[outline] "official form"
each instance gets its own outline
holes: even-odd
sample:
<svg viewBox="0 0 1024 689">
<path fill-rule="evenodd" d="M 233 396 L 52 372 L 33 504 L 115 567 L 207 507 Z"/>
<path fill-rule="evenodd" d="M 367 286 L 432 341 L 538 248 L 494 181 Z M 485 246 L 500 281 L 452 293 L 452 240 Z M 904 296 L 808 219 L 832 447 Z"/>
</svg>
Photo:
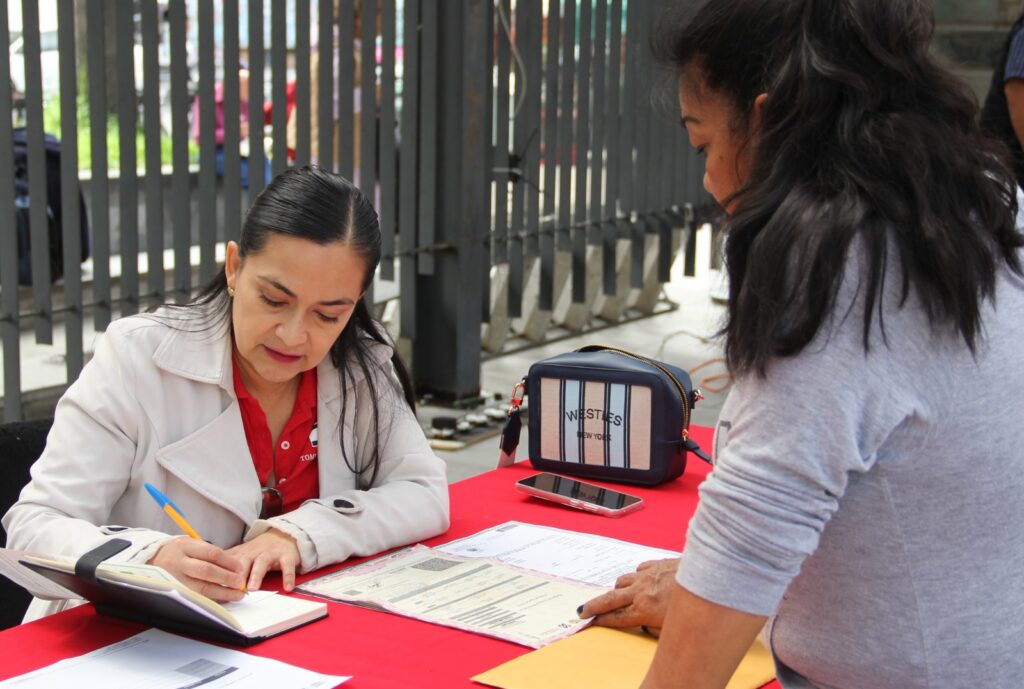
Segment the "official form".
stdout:
<svg viewBox="0 0 1024 689">
<path fill-rule="evenodd" d="M 679 557 L 680 553 L 636 544 L 605 537 L 514 521 L 509 521 L 468 537 L 437 546 L 435 550 L 464 557 L 495 558 L 505 563 L 563 578 L 605 587 L 613 587 L 618 576 L 635 571 L 637 565 L 645 561 Z"/>
<path fill-rule="evenodd" d="M 588 621 L 579 619 L 575 609 L 603 591 L 597 587 L 509 566 L 492 559 L 472 559 L 443 553 L 418 545 L 353 567 L 341 570 L 304 584 L 297 589 L 302 592 L 382 609 L 409 617 L 499 638 L 536 648 L 568 635 L 587 625 Z"/>
</svg>

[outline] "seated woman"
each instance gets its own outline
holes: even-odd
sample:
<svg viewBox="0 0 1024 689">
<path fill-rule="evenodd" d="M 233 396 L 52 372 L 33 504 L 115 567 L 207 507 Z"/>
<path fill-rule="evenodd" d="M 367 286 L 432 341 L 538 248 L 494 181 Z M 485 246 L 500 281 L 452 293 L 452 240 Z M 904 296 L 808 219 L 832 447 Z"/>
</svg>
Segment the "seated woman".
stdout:
<svg viewBox="0 0 1024 689">
<path fill-rule="evenodd" d="M 160 565 L 190 587 L 222 602 L 240 598 L 242 588 L 258 589 L 267 570 L 281 570 L 285 590 L 294 587 L 295 574 L 436 535 L 449 527 L 448 497 L 444 462 L 432 453 L 414 414 L 414 399 L 408 372 L 362 300 L 382 254 L 377 213 L 358 189 L 341 177 L 310 167 L 283 172 L 259 196 L 246 217 L 239 243 L 228 242 L 224 269 L 193 302 L 113 322 L 80 377 L 59 402 L 47 445 L 18 501 L 4 517 L 9 547 L 74 558 L 112 538 L 128 539 L 132 545 L 112 559 Z M 173 500 L 207 542 L 184 538 L 143 486 L 147 481 Z M 61 609 L 69 604 L 33 600 L 26 621 Z"/>
</svg>

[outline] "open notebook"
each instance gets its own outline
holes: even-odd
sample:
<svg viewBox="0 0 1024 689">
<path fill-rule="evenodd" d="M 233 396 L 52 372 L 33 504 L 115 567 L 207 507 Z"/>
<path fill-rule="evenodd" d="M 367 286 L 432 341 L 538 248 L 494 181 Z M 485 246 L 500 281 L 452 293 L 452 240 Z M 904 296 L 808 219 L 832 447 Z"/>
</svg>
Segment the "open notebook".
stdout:
<svg viewBox="0 0 1024 689">
<path fill-rule="evenodd" d="M 251 592 L 242 601 L 222 605 L 186 587 L 167 571 L 153 565 L 103 562 L 96 567 L 94 579 L 77 572 L 75 560 L 6 551 L 0 571 L 35 595 L 49 599 L 80 597 L 91 601 L 99 612 L 178 632 L 246 646 L 327 616 L 326 603 L 267 592 Z M 25 569 L 48 581 L 35 582 Z M 63 595 L 58 595 L 51 582 L 66 590 Z M 22 572 L 10 572 L 12 566 L 20 567 Z"/>
</svg>

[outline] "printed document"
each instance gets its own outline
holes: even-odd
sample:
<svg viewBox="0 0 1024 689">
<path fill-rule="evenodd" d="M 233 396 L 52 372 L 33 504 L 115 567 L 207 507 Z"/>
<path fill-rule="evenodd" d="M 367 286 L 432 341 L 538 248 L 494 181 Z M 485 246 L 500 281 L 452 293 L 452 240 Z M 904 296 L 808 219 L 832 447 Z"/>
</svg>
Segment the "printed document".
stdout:
<svg viewBox="0 0 1024 689">
<path fill-rule="evenodd" d="M 645 561 L 679 557 L 680 553 L 636 544 L 605 537 L 514 521 L 510 521 L 467 537 L 437 546 L 435 550 L 452 555 L 467 557 L 494 558 L 504 563 L 602 587 L 612 587 L 619 576 L 635 571 L 637 565 Z"/>
<path fill-rule="evenodd" d="M 52 689 L 56 687 L 71 687 L 83 689 L 217 689 L 230 686 L 234 689 L 262 689 L 269 686 L 278 689 L 329 689 L 347 681 L 351 677 L 320 674 L 281 662 L 184 638 L 154 629 L 150 629 L 125 640 L 80 656 L 63 660 L 41 669 L 0 682 L 1 689 Z"/>
<path fill-rule="evenodd" d="M 409 617 L 499 638 L 536 648 L 573 633 L 589 623 L 577 616 L 576 608 L 602 592 L 601 588 L 512 567 L 493 560 L 471 559 L 442 553 L 420 544 L 390 555 L 330 574 L 299 586 L 301 592 L 382 609 Z"/>
</svg>

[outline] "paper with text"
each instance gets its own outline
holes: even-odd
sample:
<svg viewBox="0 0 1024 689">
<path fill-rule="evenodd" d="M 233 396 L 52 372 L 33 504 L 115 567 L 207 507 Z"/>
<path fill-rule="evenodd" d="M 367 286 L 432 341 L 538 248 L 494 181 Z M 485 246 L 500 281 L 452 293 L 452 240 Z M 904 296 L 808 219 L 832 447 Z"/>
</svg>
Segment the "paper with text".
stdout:
<svg viewBox="0 0 1024 689">
<path fill-rule="evenodd" d="M 457 556 L 493 558 L 505 563 L 567 579 L 611 588 L 619 576 L 635 571 L 637 565 L 645 561 L 679 557 L 679 553 L 600 536 L 514 521 L 509 521 L 468 537 L 437 546 L 435 550 Z"/>
<path fill-rule="evenodd" d="M 595 586 L 561 579 L 508 566 L 492 560 L 470 559 L 446 554 L 418 545 L 381 558 L 330 574 L 302 585 L 299 591 L 342 601 L 369 605 L 410 617 L 503 639 L 536 648 L 577 631 L 589 623 L 578 618 L 576 608 L 604 590 Z"/>
<path fill-rule="evenodd" d="M 0 689 L 51 689 L 55 687 L 74 687 L 78 689 L 189 689 L 194 687 L 217 689 L 229 686 L 233 689 L 262 689 L 269 686 L 278 689 L 329 689 L 347 681 L 351 677 L 320 674 L 278 661 L 224 648 L 151 629 L 119 642 L 80 656 L 63 660 L 38 670 L 0 682 Z"/>
</svg>

